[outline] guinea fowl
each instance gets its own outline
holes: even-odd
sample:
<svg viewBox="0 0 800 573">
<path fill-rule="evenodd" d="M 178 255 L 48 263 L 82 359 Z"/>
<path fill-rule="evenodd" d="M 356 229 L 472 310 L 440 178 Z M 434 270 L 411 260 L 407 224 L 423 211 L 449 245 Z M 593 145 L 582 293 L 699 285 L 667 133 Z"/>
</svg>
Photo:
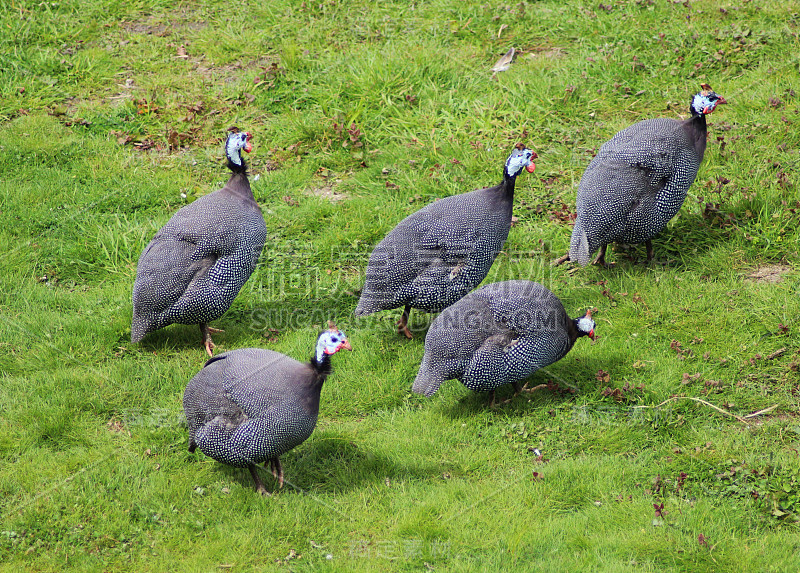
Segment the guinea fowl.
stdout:
<svg viewBox="0 0 800 573">
<path fill-rule="evenodd" d="M 486 277 L 495 258 L 504 245 L 511 225 L 515 179 L 525 168 L 530 173 L 534 172 L 536 153 L 519 143 L 505 162 L 503 182 L 496 186 L 440 199 L 405 218 L 374 248 L 367 267 L 365 284 L 355 312 L 358 317 L 382 310 L 404 307 L 397 331 L 409 338 L 413 337 L 408 327 L 409 309 L 414 308 L 429 312 L 439 312 L 463 297 Z"/>
<path fill-rule="evenodd" d="M 607 245 L 613 242 L 628 243 L 646 243 L 648 263 L 653 257 L 652 238 L 663 230 L 670 219 L 680 210 L 689 188 L 695 179 L 705 151 L 707 134 L 706 115 L 712 113 L 718 104 L 728 103 L 723 97 L 715 93 L 709 85 L 701 84 L 702 91 L 693 96 L 690 107 L 691 117 L 684 121 L 666 118 L 658 118 L 641 121 L 619 132 L 601 147 L 582 177 L 577 194 L 577 213 L 568 254 L 555 261 L 558 265 L 570 259 L 584 266 L 589 262 L 591 254 L 600 249 L 594 263 L 604 265 Z"/>
<path fill-rule="evenodd" d="M 517 394 L 523 390 L 518 383 L 538 370 L 559 360 L 567 354 L 579 337 L 587 336 L 593 340 L 595 324 L 589 311 L 582 317 L 571 319 L 566 313 L 560 300 L 543 285 L 522 279 L 485 285 L 446 309 L 431 324 L 425 340 L 425 353 L 412 389 L 416 393 L 432 396 L 445 380 L 457 379 L 473 392 L 493 391 L 504 384 L 512 384 Z"/>
<path fill-rule="evenodd" d="M 279 457 L 303 442 L 310 436 L 316 426 L 322 385 L 332 370 L 330 356 L 342 349 L 353 350 L 344 333 L 329 322 L 329 329 L 322 332 L 317 339 L 315 356 L 307 363 L 302 363 L 280 353 L 264 349 L 246 348 L 223 353 L 207 361 L 203 368 L 188 384 L 183 397 L 183 405 L 189 428 L 189 452 L 198 448 L 209 457 L 235 467 L 247 467 L 252 475 L 257 491 L 266 496 L 267 491 L 257 473 L 256 464 L 269 462 L 281 488 L 285 479 Z"/>
<path fill-rule="evenodd" d="M 251 134 L 232 128 L 225 145 L 228 167 L 232 173 L 226 185 L 221 189 L 198 199 L 178 210 L 158 232 L 140 255 L 133 291 L 133 315 L 131 333 L 131 342 L 139 342 L 146 334 L 175 323 L 200 325 L 203 344 L 210 357 L 214 346 L 210 333 L 220 331 L 207 326 L 226 312 L 242 287 L 254 270 L 266 238 L 266 227 L 263 217 L 250 189 L 246 166 L 240 151 L 251 152 Z"/>
</svg>

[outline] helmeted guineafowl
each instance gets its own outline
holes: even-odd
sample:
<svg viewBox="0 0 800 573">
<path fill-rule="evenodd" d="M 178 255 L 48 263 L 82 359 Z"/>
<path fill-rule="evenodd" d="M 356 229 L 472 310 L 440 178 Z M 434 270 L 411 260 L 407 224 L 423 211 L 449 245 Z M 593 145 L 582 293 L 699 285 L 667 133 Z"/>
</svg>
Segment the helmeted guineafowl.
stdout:
<svg viewBox="0 0 800 573">
<path fill-rule="evenodd" d="M 595 325 L 590 312 L 574 320 L 567 315 L 560 300 L 540 283 L 524 280 L 513 280 L 485 285 L 444 310 L 431 324 L 425 340 L 425 353 L 412 389 L 415 393 L 431 396 L 445 380 L 457 379 L 474 392 L 493 391 L 504 384 L 512 384 L 518 393 L 521 389 L 517 381 L 525 379 L 537 370 L 557 361 L 567 354 L 579 337 L 587 336 L 594 340 Z"/>
<path fill-rule="evenodd" d="M 680 210 L 689 188 L 695 179 L 706 148 L 707 125 L 705 116 L 713 112 L 717 105 L 727 103 L 723 97 L 715 93 L 708 84 L 703 84 L 700 92 L 693 96 L 690 107 L 691 117 L 683 121 L 666 118 L 658 118 L 641 121 L 619 132 L 601 147 L 582 177 L 577 194 L 576 216 L 569 253 L 557 260 L 556 265 L 570 259 L 585 267 L 594 251 L 601 250 L 593 263 L 605 265 L 606 246 L 612 242 L 629 243 L 646 243 L 648 263 L 653 257 L 652 238 L 663 230 L 670 219 Z"/>
<path fill-rule="evenodd" d="M 223 353 L 207 361 L 203 368 L 188 384 L 183 397 L 183 405 L 189 428 L 189 452 L 199 448 L 204 454 L 220 462 L 249 469 L 259 493 L 268 494 L 257 473 L 256 464 L 269 461 L 279 485 L 283 486 L 283 472 L 279 457 L 307 439 L 316 427 L 322 385 L 332 370 L 330 356 L 342 349 L 353 349 L 344 334 L 329 322 L 329 329 L 322 332 L 317 339 L 315 355 L 309 363 L 302 363 L 280 353 L 265 349 L 246 348 Z"/>
<path fill-rule="evenodd" d="M 407 325 L 410 309 L 414 308 L 429 312 L 438 312 L 460 299 L 479 284 L 487 275 L 495 258 L 504 245 L 511 225 L 515 178 L 525 169 L 532 173 L 536 167 L 533 161 L 537 154 L 519 143 L 505 162 L 503 182 L 496 186 L 440 199 L 405 218 L 375 247 L 369 259 L 364 286 L 355 313 L 358 317 L 382 310 L 404 307 L 397 331 L 412 339 Z"/>
<path fill-rule="evenodd" d="M 138 342 L 148 333 L 174 323 L 199 324 L 207 354 L 212 355 L 213 344 L 210 333 L 218 331 L 207 324 L 223 315 L 254 270 L 266 238 L 265 222 L 251 191 L 241 150 L 251 151 L 250 134 L 233 129 L 225 143 L 228 168 L 233 171 L 226 185 L 221 189 L 200 198 L 178 210 L 158 232 L 140 255 L 133 291 L 133 315 L 131 333 L 132 342 Z"/>
</svg>

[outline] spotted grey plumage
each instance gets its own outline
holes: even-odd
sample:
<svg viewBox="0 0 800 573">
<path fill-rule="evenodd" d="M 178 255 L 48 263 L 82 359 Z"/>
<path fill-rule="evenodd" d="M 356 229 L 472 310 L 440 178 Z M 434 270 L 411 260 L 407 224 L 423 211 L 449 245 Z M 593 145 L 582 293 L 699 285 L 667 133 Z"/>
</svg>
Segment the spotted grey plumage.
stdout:
<svg viewBox="0 0 800 573">
<path fill-rule="evenodd" d="M 302 363 L 280 353 L 265 349 L 246 348 L 223 353 L 207 361 L 204 367 L 188 384 L 183 397 L 183 405 L 189 428 L 189 452 L 199 448 L 204 454 L 220 462 L 236 467 L 248 467 L 258 491 L 263 494 L 267 492 L 256 471 L 256 464 L 269 461 L 281 487 L 283 483 L 283 473 L 279 457 L 303 442 L 312 434 L 317 422 L 321 389 L 325 380 L 332 370 L 330 356 L 342 349 L 352 350 L 343 332 L 332 325 L 318 336 L 315 356 L 307 363 Z"/>
<path fill-rule="evenodd" d="M 690 107 L 691 117 L 685 121 L 663 118 L 644 120 L 624 129 L 603 145 L 586 170 L 579 185 L 576 209 L 577 214 L 568 255 L 560 258 L 556 263 L 572 260 L 585 267 L 594 251 L 601 250 L 594 263 L 605 264 L 606 246 L 612 242 L 629 243 L 646 242 L 648 262 L 653 258 L 651 239 L 663 230 L 668 222 L 680 210 L 689 188 L 695 179 L 705 151 L 707 131 L 705 116 L 713 111 L 717 105 L 727 102 L 704 83 L 701 91 L 693 97 Z"/>
<path fill-rule="evenodd" d="M 410 309 L 414 308 L 429 312 L 438 312 L 460 299 L 478 285 L 487 275 L 495 258 L 504 245 L 510 229 L 516 177 L 525 169 L 532 173 L 536 167 L 532 160 L 538 156 L 519 143 L 506 161 L 503 181 L 499 185 L 441 199 L 406 217 L 375 247 L 369 259 L 364 287 L 355 312 L 358 317 L 382 310 L 404 307 L 398 331 L 411 338 L 407 325 Z"/>
<path fill-rule="evenodd" d="M 584 335 L 594 339 L 594 322 L 589 311 L 585 316 L 573 319 L 567 315 L 560 300 L 540 283 L 524 280 L 514 280 L 485 285 L 471 293 L 443 311 L 431 324 L 425 340 L 425 354 L 412 388 L 414 392 L 428 396 L 436 392 L 444 380 L 457 379 L 474 392 L 492 391 L 505 384 L 512 384 L 519 391 L 518 381 L 525 379 L 537 370 L 559 360 L 569 352 L 577 338 Z"/>
<path fill-rule="evenodd" d="M 175 323 L 200 325 L 204 345 L 211 356 L 213 347 L 208 324 L 225 313 L 255 268 L 266 238 L 265 222 L 251 191 L 241 150 L 251 151 L 251 134 L 237 131 L 229 135 L 226 142 L 227 165 L 232 173 L 226 185 L 221 189 L 198 199 L 178 210 L 158 232 L 140 255 L 133 291 L 133 315 L 131 333 L 131 342 L 139 342 L 146 334 Z"/>
</svg>

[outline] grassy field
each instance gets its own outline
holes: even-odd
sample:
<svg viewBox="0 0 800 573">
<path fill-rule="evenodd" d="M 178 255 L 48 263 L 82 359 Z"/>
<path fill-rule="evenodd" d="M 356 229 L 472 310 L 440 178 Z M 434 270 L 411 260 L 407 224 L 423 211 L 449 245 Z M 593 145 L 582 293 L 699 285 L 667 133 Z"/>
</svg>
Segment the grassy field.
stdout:
<svg viewBox="0 0 800 573">
<path fill-rule="evenodd" d="M 476 2 L 335 1 L 212 2 L 66 0 L 5 2 L 0 13 L 0 308 L 0 570 L 212 571 L 797 571 L 800 567 L 800 420 L 797 415 L 800 362 L 799 2 L 792 0 L 671 1 L 659 0 Z M 206 362 L 196 326 L 173 326 L 130 344 L 131 290 L 140 251 L 177 208 L 225 183 L 221 141 L 231 124 L 254 133 L 251 183 L 268 225 L 268 240 L 258 268 L 218 326 L 218 351 L 264 346 L 300 359 L 310 357 L 317 332 L 330 317 L 347 332 L 355 352 L 339 354 L 323 393 L 319 424 L 310 440 L 282 458 L 288 485 L 270 498 L 256 495 L 249 474 L 189 452 L 181 399 L 186 383 Z M 413 315 L 417 338 L 407 341 L 395 332 L 396 311 L 357 321 L 353 314 L 370 249 L 402 218 L 437 198 L 499 183 L 505 158 L 518 140 L 538 151 L 537 172 L 518 179 L 514 227 L 486 282 L 524 277 L 548 285 L 574 317 L 595 307 L 598 340 L 581 339 L 566 358 L 531 377 L 551 387 L 497 408 L 452 380 L 429 400 L 409 392 L 423 351 L 427 314 Z M 577 184 L 594 151 L 619 129 L 649 117 L 685 117 L 690 97 L 705 81 L 730 102 L 710 116 L 708 151 L 681 213 L 654 242 L 660 264 L 645 266 L 643 245 L 610 251 L 613 269 L 550 267 L 568 247 Z M 512 45 L 519 52 L 511 69 L 492 77 L 491 66 Z"/>
</svg>

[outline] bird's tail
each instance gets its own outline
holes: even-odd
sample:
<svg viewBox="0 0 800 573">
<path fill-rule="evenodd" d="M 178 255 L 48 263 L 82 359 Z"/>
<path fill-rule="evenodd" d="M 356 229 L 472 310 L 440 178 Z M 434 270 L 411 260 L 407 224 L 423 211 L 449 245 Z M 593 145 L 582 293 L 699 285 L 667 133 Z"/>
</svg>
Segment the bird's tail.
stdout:
<svg viewBox="0 0 800 573">
<path fill-rule="evenodd" d="M 412 386 L 412 392 L 429 397 L 436 392 L 445 379 L 443 375 L 432 369 L 428 366 L 426 358 L 424 357 L 416 378 Z"/>
<path fill-rule="evenodd" d="M 376 308 L 374 304 L 372 304 L 370 298 L 366 297 L 362 294 L 357 305 L 355 312 L 354 311 L 355 316 L 365 316 L 373 313 L 380 309 Z"/>
<path fill-rule="evenodd" d="M 569 254 L 570 261 L 576 262 L 582 266 L 586 266 L 589 262 L 591 253 L 589 247 L 588 238 L 585 231 L 582 226 L 580 220 L 576 219 L 575 225 L 572 233 Z"/>
<path fill-rule="evenodd" d="M 136 343 L 140 342 L 149 331 L 149 326 L 148 322 L 139 316 L 134 315 L 131 326 L 131 342 Z"/>
</svg>

